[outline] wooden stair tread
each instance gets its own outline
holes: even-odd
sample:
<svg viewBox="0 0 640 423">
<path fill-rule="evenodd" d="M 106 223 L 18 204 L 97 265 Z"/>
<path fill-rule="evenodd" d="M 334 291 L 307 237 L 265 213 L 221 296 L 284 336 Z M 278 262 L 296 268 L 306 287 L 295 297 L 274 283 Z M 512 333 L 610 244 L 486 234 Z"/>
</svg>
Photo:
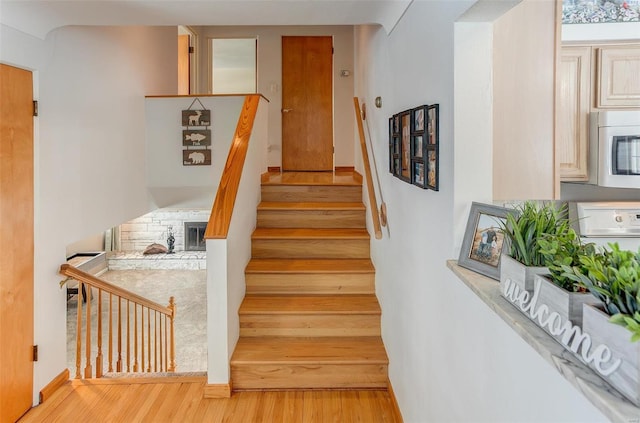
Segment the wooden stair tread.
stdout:
<svg viewBox="0 0 640 423">
<path fill-rule="evenodd" d="M 236 348 L 231 359 L 231 365 L 254 364 L 306 364 L 310 365 L 331 364 L 388 364 L 388 359 L 381 338 L 377 337 L 356 337 L 352 338 L 336 337 L 241 337 L 238 341 Z"/>
<path fill-rule="evenodd" d="M 350 202 L 261 202 L 258 206 L 258 211 L 275 210 L 303 210 L 308 211 L 315 210 L 332 211 L 355 210 L 360 211 L 365 209 L 364 203 Z"/>
<path fill-rule="evenodd" d="M 359 314 L 374 314 L 378 315 L 381 313 L 379 304 L 375 295 L 307 295 L 303 296 L 295 295 L 246 295 L 244 300 L 241 305 L 239 311 L 239 315 L 260 314 L 340 314 L 344 315 Z"/>
<path fill-rule="evenodd" d="M 246 268 L 245 273 L 257 274 L 262 273 L 272 273 L 274 274 L 283 273 L 374 273 L 375 270 L 370 259 L 266 259 L 252 258 Z"/>
<path fill-rule="evenodd" d="M 355 172 L 266 172 L 261 177 L 261 181 L 262 185 L 313 185 L 336 186 L 362 186 L 362 176 Z"/>
<path fill-rule="evenodd" d="M 252 235 L 252 239 L 340 239 L 369 239 L 370 237 L 366 229 L 350 228 L 344 228 L 338 229 L 328 228 L 256 228 Z"/>
<path fill-rule="evenodd" d="M 380 334 L 380 306 L 375 295 L 375 270 L 370 258 L 370 237 L 366 227 L 365 207 L 362 201 L 362 177 L 356 172 L 280 172 L 262 174 L 262 200 L 257 209 L 257 226 L 252 235 L 252 258 L 245 269 L 247 291 L 239 309 L 240 335 L 230 362 L 231 376 L 236 390 L 271 389 L 384 389 L 388 382 L 388 359 Z"/>
</svg>

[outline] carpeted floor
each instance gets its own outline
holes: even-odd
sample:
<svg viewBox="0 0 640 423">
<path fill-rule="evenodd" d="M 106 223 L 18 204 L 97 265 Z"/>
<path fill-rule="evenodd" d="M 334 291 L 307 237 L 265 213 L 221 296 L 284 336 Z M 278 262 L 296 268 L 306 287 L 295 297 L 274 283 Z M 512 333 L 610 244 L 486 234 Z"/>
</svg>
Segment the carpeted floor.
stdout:
<svg viewBox="0 0 640 423">
<path fill-rule="evenodd" d="M 177 372 L 201 372 L 207 370 L 206 298 L 206 270 L 116 270 L 104 273 L 101 278 L 130 291 L 163 305 L 168 305 L 170 296 L 174 296 L 177 307 L 175 326 Z M 67 303 L 67 359 L 72 379 L 76 373 L 76 347 L 77 301 L 75 295 Z M 103 299 L 103 340 L 104 372 L 108 371 L 108 335 L 107 331 L 108 311 L 106 295 Z M 95 291 L 91 301 L 92 309 L 92 360 L 95 360 L 97 324 L 96 312 L 97 308 L 97 295 Z M 81 371 L 84 371 L 85 361 L 85 340 L 83 336 L 81 354 L 82 360 Z M 114 352 L 114 362 L 117 358 L 117 336 L 114 332 L 113 344 Z M 124 359 L 126 348 L 123 340 L 122 353 Z M 86 304 L 83 304 L 82 314 L 86 313 Z M 114 315 L 117 306 L 114 305 Z"/>
</svg>

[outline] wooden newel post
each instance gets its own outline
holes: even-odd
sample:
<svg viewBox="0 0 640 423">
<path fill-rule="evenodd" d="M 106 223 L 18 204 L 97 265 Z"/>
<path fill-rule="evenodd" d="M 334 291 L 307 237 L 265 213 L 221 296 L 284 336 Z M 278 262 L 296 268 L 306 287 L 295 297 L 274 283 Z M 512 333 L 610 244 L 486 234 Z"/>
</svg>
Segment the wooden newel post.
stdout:
<svg viewBox="0 0 640 423">
<path fill-rule="evenodd" d="M 170 299 L 168 308 L 171 309 L 170 324 L 170 361 L 169 366 L 167 370 L 170 372 L 175 372 L 176 367 L 175 356 L 175 347 L 174 326 L 174 322 L 176 314 L 176 306 L 173 295 Z"/>
</svg>

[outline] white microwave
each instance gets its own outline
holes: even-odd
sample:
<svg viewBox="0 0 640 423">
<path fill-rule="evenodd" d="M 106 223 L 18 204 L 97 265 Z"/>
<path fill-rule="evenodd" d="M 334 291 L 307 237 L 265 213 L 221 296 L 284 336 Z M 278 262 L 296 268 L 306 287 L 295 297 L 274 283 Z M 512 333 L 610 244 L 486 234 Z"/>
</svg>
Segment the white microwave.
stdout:
<svg viewBox="0 0 640 423">
<path fill-rule="evenodd" d="M 592 112 L 590 117 L 589 170 L 589 183 L 607 187 L 632 188 L 640 188 L 640 110 L 611 110 L 605 111 Z"/>
</svg>

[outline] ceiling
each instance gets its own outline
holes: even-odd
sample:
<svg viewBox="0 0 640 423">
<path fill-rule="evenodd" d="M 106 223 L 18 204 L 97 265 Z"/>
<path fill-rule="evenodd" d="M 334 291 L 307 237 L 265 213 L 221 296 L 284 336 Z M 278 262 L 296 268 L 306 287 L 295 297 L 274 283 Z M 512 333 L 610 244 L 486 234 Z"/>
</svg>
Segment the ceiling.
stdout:
<svg viewBox="0 0 640 423">
<path fill-rule="evenodd" d="M 70 25 L 237 25 L 339 25 L 381 24 L 387 32 L 391 31 L 409 5 L 414 0 L 153 0 L 0 0 L 0 23 L 21 31 L 44 39 L 49 31 L 58 27 Z"/>
</svg>

